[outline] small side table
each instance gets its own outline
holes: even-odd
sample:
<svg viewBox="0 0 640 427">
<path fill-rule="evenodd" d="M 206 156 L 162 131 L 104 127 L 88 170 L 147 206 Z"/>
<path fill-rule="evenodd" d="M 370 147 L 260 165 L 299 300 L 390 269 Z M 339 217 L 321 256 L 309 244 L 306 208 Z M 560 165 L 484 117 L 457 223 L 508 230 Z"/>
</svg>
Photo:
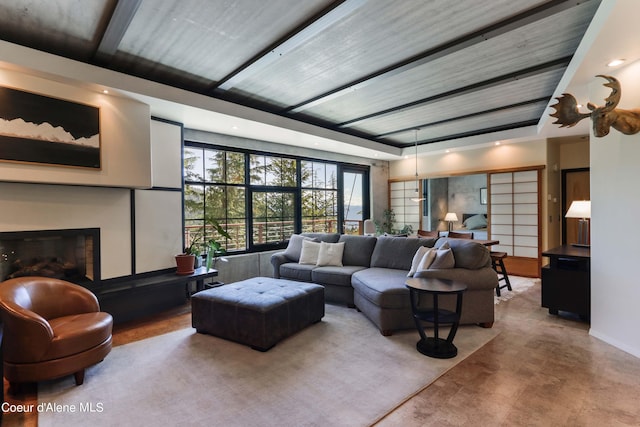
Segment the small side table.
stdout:
<svg viewBox="0 0 640 427">
<path fill-rule="evenodd" d="M 421 338 L 416 345 L 417 350 L 421 353 L 430 357 L 445 359 L 456 357 L 457 349 L 453 343 L 453 340 L 458 328 L 461 312 L 463 292 L 468 288 L 464 283 L 451 280 L 428 278 L 411 278 L 406 281 L 406 285 L 409 290 L 413 316 L 417 328 Z M 447 294 L 457 294 L 455 312 L 438 308 L 438 296 Z M 430 294 L 433 299 L 433 308 L 421 309 L 418 303 L 420 294 Z M 439 328 L 441 324 L 450 324 L 451 328 L 446 340 L 439 337 Z M 434 337 L 427 337 L 421 321 L 433 323 L 434 327 Z"/>
</svg>

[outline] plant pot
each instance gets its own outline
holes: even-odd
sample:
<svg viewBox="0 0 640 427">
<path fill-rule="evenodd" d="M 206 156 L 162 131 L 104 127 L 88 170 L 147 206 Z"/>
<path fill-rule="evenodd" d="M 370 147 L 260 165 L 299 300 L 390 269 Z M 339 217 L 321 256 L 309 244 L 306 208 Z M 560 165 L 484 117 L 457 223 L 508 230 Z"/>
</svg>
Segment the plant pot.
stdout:
<svg viewBox="0 0 640 427">
<path fill-rule="evenodd" d="M 177 268 L 176 274 L 181 275 L 186 275 L 193 274 L 195 270 L 194 271 L 195 259 L 195 255 L 180 254 L 175 256 Z"/>
</svg>

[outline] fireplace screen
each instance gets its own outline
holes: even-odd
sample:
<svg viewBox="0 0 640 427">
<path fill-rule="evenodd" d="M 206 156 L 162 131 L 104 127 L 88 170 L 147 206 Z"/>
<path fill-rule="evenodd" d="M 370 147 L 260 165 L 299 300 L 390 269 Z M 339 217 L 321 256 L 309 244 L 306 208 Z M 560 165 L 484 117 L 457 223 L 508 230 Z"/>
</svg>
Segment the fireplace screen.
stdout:
<svg viewBox="0 0 640 427">
<path fill-rule="evenodd" d="M 99 283 L 99 229 L 95 228 L 83 229 L 49 230 L 0 233 L 0 280 L 24 276 L 41 276 L 57 278 L 80 284 Z"/>
</svg>

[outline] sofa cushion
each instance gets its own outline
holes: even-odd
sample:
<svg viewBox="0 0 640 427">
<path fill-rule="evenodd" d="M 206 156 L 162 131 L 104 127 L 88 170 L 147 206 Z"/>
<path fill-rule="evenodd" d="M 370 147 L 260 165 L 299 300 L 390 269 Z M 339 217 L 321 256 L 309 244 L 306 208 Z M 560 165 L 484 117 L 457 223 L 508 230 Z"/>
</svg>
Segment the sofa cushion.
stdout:
<svg viewBox="0 0 640 427">
<path fill-rule="evenodd" d="M 377 241 L 371 257 L 371 267 L 386 268 L 404 270 L 406 279 L 406 273 L 411 269 L 412 260 L 418 248 L 421 246 L 433 247 L 436 240 L 435 238 L 416 238 L 390 237 L 380 236 Z"/>
<path fill-rule="evenodd" d="M 377 241 L 376 237 L 372 236 L 350 235 L 345 234 L 340 237 L 339 242 L 345 242 L 345 247 L 343 257 L 343 265 L 348 266 L 361 266 L 368 267 L 370 266 L 371 256 Z"/>
<path fill-rule="evenodd" d="M 435 258 L 436 253 L 434 248 L 430 248 L 422 246 L 417 249 L 412 261 L 410 270 L 407 276 L 412 277 L 414 273 L 420 269 L 424 269 L 428 268 Z"/>
<path fill-rule="evenodd" d="M 482 244 L 469 239 L 454 239 L 440 238 L 436 243 L 435 247 L 439 248 L 446 243 L 448 243 L 452 250 L 455 261 L 455 268 L 464 268 L 473 270 L 482 268 L 483 267 L 491 267 L 491 261 L 490 252 L 488 248 Z"/>
<path fill-rule="evenodd" d="M 314 268 L 311 273 L 313 282 L 325 285 L 347 286 L 351 287 L 351 277 L 353 273 L 364 269 L 367 267 L 359 266 L 344 266 L 340 267 L 336 266 L 323 266 Z"/>
<path fill-rule="evenodd" d="M 333 243 L 321 242 L 318 256 L 316 266 L 341 266 L 343 265 L 342 261 L 344 249 L 344 242 L 338 243 Z"/>
<path fill-rule="evenodd" d="M 280 265 L 280 277 L 282 278 L 300 281 L 312 282 L 312 278 L 311 273 L 314 268 L 316 268 L 315 265 L 294 263 L 287 263 Z"/>
<path fill-rule="evenodd" d="M 410 302 L 409 293 L 405 283 L 407 279 L 407 270 L 373 267 L 353 273 L 351 281 L 352 285 L 355 291 L 368 300 L 377 306 L 383 308 L 410 308 Z"/>
</svg>

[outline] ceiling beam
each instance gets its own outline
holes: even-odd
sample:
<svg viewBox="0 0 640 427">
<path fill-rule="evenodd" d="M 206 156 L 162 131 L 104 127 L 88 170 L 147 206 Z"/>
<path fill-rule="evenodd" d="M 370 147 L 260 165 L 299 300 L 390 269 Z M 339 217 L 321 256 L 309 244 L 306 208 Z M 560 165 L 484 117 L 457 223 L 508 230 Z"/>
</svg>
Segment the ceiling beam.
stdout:
<svg viewBox="0 0 640 427">
<path fill-rule="evenodd" d="M 118 47 L 142 1 L 143 0 L 118 0 L 116 6 L 110 19 L 107 27 L 102 37 L 93 59 L 98 63 L 107 63 L 116 52 Z"/>
<path fill-rule="evenodd" d="M 219 81 L 212 89 L 217 92 L 225 91 L 229 90 L 248 77 L 257 73 L 283 56 L 302 45 L 310 39 L 318 35 L 337 22 L 350 15 L 365 4 L 368 0 L 345 0 L 333 6 L 319 17 L 312 20 L 275 43 L 267 49 L 254 57 L 227 76 Z"/>
<path fill-rule="evenodd" d="M 446 123 L 470 118 L 507 110 L 537 103 L 547 103 L 551 96 L 552 95 L 547 96 L 515 103 L 508 105 L 485 110 L 449 118 L 433 122 L 429 122 L 417 125 L 380 134 L 375 136 L 376 139 L 384 138 L 389 136 L 408 132 L 416 129 L 417 128 L 421 129 Z"/>
<path fill-rule="evenodd" d="M 475 136 L 487 134 L 537 125 L 539 120 L 537 117 L 536 119 L 503 125 L 496 126 L 459 133 L 430 139 L 426 139 L 417 141 L 417 145 L 422 145 L 434 143 Z M 395 146 L 399 148 L 405 148 L 410 147 L 415 144 L 415 142 L 410 144 L 400 144 Z"/>
<path fill-rule="evenodd" d="M 537 7 L 454 40 L 368 75 L 357 80 L 286 109 L 282 112 L 290 114 L 296 114 L 344 95 L 382 81 L 425 64 L 499 36 L 524 26 L 543 19 L 575 6 L 577 2 L 566 0 L 554 0 Z"/>
<path fill-rule="evenodd" d="M 562 58 L 532 67 L 507 74 L 459 88 L 414 101 L 353 119 L 336 125 L 337 128 L 344 128 L 351 127 L 371 119 L 390 115 L 405 110 L 430 103 L 456 97 L 466 93 L 470 93 L 504 84 L 505 82 L 519 80 L 546 72 L 567 67 L 571 59 L 571 55 Z"/>
</svg>

